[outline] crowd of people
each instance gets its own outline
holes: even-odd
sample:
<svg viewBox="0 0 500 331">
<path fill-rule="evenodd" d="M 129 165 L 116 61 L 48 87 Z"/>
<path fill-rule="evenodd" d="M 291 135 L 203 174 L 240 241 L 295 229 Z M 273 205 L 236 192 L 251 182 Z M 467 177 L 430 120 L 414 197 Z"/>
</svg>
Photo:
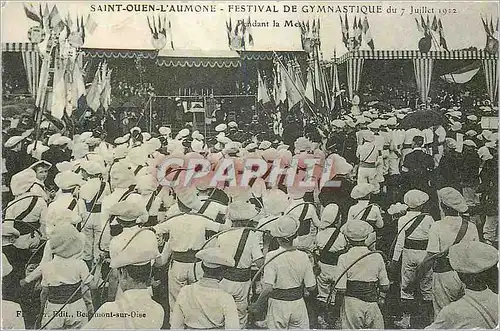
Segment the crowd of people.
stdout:
<svg viewBox="0 0 500 331">
<path fill-rule="evenodd" d="M 216 135 L 208 137 L 188 126 L 175 133 L 166 125 L 151 133 L 134 126 L 128 133 L 110 141 L 103 130 L 86 131 L 74 135 L 46 130 L 31 130 L 15 125 L 3 128 L 2 310 L 2 328 L 93 329 L 227 328 L 345 328 L 368 329 L 397 328 L 494 328 L 498 323 L 497 281 L 498 243 L 498 131 L 481 128 L 481 116 L 492 116 L 499 110 L 484 104 L 433 110 L 443 117 L 427 127 L 408 125 L 406 118 L 429 110 L 386 109 L 373 103 L 330 121 L 328 130 L 314 124 L 304 128 L 289 117 L 282 136 L 267 133 L 265 124 L 254 132 L 252 124 L 241 128 L 237 122 L 220 123 L 214 127 Z M 236 175 L 244 172 L 244 159 L 264 159 L 269 168 L 246 186 L 231 185 L 228 180 L 212 185 L 203 179 L 187 186 L 163 184 L 185 176 L 189 160 L 206 159 L 214 170 L 227 159 L 242 161 L 234 163 Z M 276 163 L 285 169 L 298 164 L 295 175 L 306 176 L 305 160 L 316 159 L 314 175 L 329 163 L 334 167 L 327 180 L 306 188 L 290 184 L 283 174 L 276 183 L 267 179 Z M 184 166 L 163 166 L 172 157 L 185 161 Z"/>
</svg>

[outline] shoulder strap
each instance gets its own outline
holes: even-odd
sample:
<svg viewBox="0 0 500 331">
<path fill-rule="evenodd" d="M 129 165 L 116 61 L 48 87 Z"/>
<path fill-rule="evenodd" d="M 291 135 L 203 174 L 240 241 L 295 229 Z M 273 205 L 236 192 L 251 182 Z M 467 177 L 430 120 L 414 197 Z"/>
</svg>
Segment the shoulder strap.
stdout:
<svg viewBox="0 0 500 331">
<path fill-rule="evenodd" d="M 360 162 L 366 162 L 370 156 L 371 156 L 374 151 L 376 147 L 375 143 L 372 149 L 368 155 L 367 155 L 363 161 Z"/>
<path fill-rule="evenodd" d="M 497 324 L 495 321 L 495 319 L 490 313 L 486 307 L 478 301 L 472 297 L 464 294 L 463 298 L 467 303 L 475 309 L 481 315 L 488 326 L 489 329 L 493 329 L 496 328 Z"/>
<path fill-rule="evenodd" d="M 106 184 L 103 180 L 100 185 L 100 188 L 98 192 L 90 202 L 92 206 L 95 205 L 95 204 L 99 198 L 100 198 L 104 191 Z"/>
<path fill-rule="evenodd" d="M 68 209 L 72 211 L 73 211 L 76 206 L 77 202 L 77 201 L 74 197 L 71 202 L 67 208 Z"/>
<path fill-rule="evenodd" d="M 21 221 L 32 212 L 38 201 L 38 196 L 34 196 L 31 201 L 28 207 L 16 217 L 15 216 L 15 220 Z"/>
<path fill-rule="evenodd" d="M 321 253 L 328 252 L 338 237 L 340 233 L 340 227 L 337 227 L 330 237 L 323 249 L 322 248 Z"/>
<path fill-rule="evenodd" d="M 259 229 L 272 222 L 278 219 L 280 217 L 277 217 L 273 218 L 267 221 L 259 226 L 258 225 L 258 229 Z"/>
<path fill-rule="evenodd" d="M 405 231 L 405 237 L 408 238 L 415 230 L 421 223 L 425 217 L 426 216 L 428 216 L 425 214 L 420 214 L 416 216 L 411 220 L 414 220 L 410 227 L 408 227 Z"/>
<path fill-rule="evenodd" d="M 240 260 L 247 241 L 250 231 L 250 229 L 244 229 L 242 233 L 242 235 L 239 241 L 237 249 L 234 257 L 235 263 L 235 265 L 234 265 L 236 268 Z"/>
<path fill-rule="evenodd" d="M 368 217 L 370 212 L 371 212 L 373 205 L 374 204 L 371 204 L 367 206 L 364 211 L 362 215 L 360 220 L 362 221 L 366 221 Z"/>
<path fill-rule="evenodd" d="M 133 192 L 134 192 L 135 188 L 135 185 L 131 185 L 123 194 L 118 201 L 119 202 L 120 202 L 126 199 L 128 196 L 129 195 Z"/>
<path fill-rule="evenodd" d="M 156 195 L 154 191 L 151 195 L 151 196 L 148 200 L 147 204 L 146 205 L 146 211 L 148 211 L 149 212 L 154 201 L 156 197 Z"/>
<path fill-rule="evenodd" d="M 309 207 L 309 203 L 307 203 L 302 210 L 302 211 L 299 217 L 299 222 L 305 221 L 304 220 L 308 212 Z"/>
<path fill-rule="evenodd" d="M 354 219 L 358 219 L 356 218 L 362 213 L 363 213 L 363 217 L 362 215 L 363 218 L 365 211 L 366 213 L 367 208 L 368 210 L 369 208 L 368 215 L 370 210 L 371 212 L 371 208 L 372 204 L 370 204 L 368 205 L 360 211 L 354 216 Z M 367 214 L 366 218 L 368 216 Z"/>
<path fill-rule="evenodd" d="M 468 227 L 468 221 L 462 220 L 462 224 L 452 245 L 458 244 L 464 237 L 467 231 Z"/>
<path fill-rule="evenodd" d="M 207 198 L 204 202 L 200 209 L 199 209 L 198 213 L 203 214 L 206 210 L 210 204 L 211 200 Z"/>
</svg>

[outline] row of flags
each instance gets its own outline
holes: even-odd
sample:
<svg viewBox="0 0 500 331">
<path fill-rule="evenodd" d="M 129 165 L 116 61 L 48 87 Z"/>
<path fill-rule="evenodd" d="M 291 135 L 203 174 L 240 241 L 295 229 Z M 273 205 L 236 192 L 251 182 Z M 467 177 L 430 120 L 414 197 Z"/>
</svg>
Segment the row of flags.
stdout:
<svg viewBox="0 0 500 331">
<path fill-rule="evenodd" d="M 308 53 L 312 52 L 314 46 L 318 45 L 318 47 L 321 47 L 320 34 L 320 20 L 313 19 L 311 24 L 309 20 L 306 22 L 302 21 L 300 23 L 302 48 Z"/>
<path fill-rule="evenodd" d="M 259 71 L 258 73 L 258 85 L 257 96 L 258 102 L 264 109 L 269 110 L 275 109 L 276 111 L 272 114 L 273 118 L 281 118 L 281 111 L 290 111 L 299 105 L 302 105 L 302 111 L 308 110 L 314 117 L 318 117 L 326 111 L 331 111 L 335 106 L 336 99 L 340 94 L 340 89 L 338 77 L 338 71 L 336 65 L 332 65 L 330 72 L 317 61 L 313 58 L 310 59 L 305 80 L 298 62 L 295 58 L 291 58 L 285 63 L 279 59 L 276 59 L 273 71 L 273 85 L 270 89 Z M 330 80 L 326 77 L 330 74 L 331 76 Z"/>
<path fill-rule="evenodd" d="M 489 23 L 487 18 L 483 18 L 483 16 L 481 16 L 482 23 L 485 31 L 487 35 L 488 36 L 494 39 L 497 39 L 499 28 L 499 20 L 497 17 L 496 23 L 494 28 L 494 26 L 492 16 L 489 21 Z"/>
<path fill-rule="evenodd" d="M 418 31 L 424 34 L 423 38 L 426 42 L 425 43 L 426 46 L 420 51 L 429 51 L 433 44 L 437 50 L 445 49 L 443 50 L 449 51 L 446 40 L 444 36 L 443 24 L 442 23 L 441 18 L 438 19 L 435 14 L 431 22 L 428 14 L 425 21 L 424 18 L 421 14 L 420 19 L 416 18 L 415 19 L 417 26 Z"/>
<path fill-rule="evenodd" d="M 85 77 L 83 65 L 83 56 L 77 49 L 83 45 L 86 37 L 94 32 L 98 24 L 88 15 L 86 21 L 82 16 L 77 16 L 74 20 L 69 13 L 63 18 L 55 4 L 50 10 L 46 3 L 43 9 L 40 3 L 38 9 L 29 4 L 24 4 L 24 10 L 27 17 L 38 23 L 43 32 L 38 44 L 39 54 L 43 60 L 40 73 L 35 105 L 39 110 L 44 109 L 44 104 L 49 112 L 48 116 L 59 120 L 66 116 L 70 117 L 75 109 L 82 108 L 83 100 L 87 94 L 87 102 L 94 111 L 102 104 L 106 109 L 109 105 L 111 94 L 111 87 L 110 83 L 111 71 L 107 69 L 107 65 L 100 66 L 88 93 L 85 88 Z M 48 86 L 52 64 L 53 68 L 52 91 L 48 98 Z M 38 112 L 37 122 L 41 121 L 41 111 Z"/>
<path fill-rule="evenodd" d="M 254 38 L 251 29 L 251 20 L 250 15 L 247 20 L 243 19 L 238 19 L 233 28 L 233 23 L 231 17 L 226 23 L 227 36 L 228 40 L 228 45 L 230 49 L 235 50 L 244 50 L 248 47 L 254 46 Z"/>
<path fill-rule="evenodd" d="M 159 15 L 156 20 L 155 16 L 151 17 L 151 20 L 149 16 L 147 18 L 148 26 L 150 30 L 152 37 L 152 44 L 155 49 L 163 49 L 167 44 L 170 40 L 170 49 L 174 49 L 172 34 L 172 27 L 170 19 L 167 24 L 166 16 L 160 17 Z"/>
<path fill-rule="evenodd" d="M 375 47 L 373 38 L 371 32 L 370 27 L 367 16 L 363 18 L 355 16 L 352 27 L 350 28 L 347 14 L 345 14 L 344 19 L 339 14 L 340 18 L 342 35 L 342 40 L 346 48 L 350 51 L 356 51 L 362 46 L 363 42 L 373 51 Z"/>
</svg>

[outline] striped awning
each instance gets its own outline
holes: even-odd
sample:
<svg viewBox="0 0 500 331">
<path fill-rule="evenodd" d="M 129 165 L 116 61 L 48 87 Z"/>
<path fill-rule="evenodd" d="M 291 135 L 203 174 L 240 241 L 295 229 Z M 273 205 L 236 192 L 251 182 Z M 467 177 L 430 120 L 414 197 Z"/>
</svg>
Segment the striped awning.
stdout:
<svg viewBox="0 0 500 331">
<path fill-rule="evenodd" d="M 19 52 L 34 51 L 38 51 L 37 46 L 37 44 L 28 42 L 5 42 L 7 43 L 2 43 L 2 52 Z"/>
<path fill-rule="evenodd" d="M 129 58 L 147 58 L 152 59 L 156 58 L 157 54 L 157 50 L 143 50 L 125 49 L 121 50 L 115 49 L 100 49 L 86 48 L 82 49 L 85 56 L 88 56 L 92 58 L 124 58 L 122 59 Z"/>
<path fill-rule="evenodd" d="M 359 50 L 361 51 L 348 52 L 335 61 L 339 64 L 346 62 L 349 58 L 357 58 L 379 60 L 408 60 L 425 58 L 439 60 L 473 60 L 492 59 L 496 59 L 497 55 L 491 54 L 483 50 L 458 50 L 447 52 L 449 51 L 430 51 L 425 53 L 415 50 L 377 50 L 373 51 L 369 50 Z"/>
</svg>

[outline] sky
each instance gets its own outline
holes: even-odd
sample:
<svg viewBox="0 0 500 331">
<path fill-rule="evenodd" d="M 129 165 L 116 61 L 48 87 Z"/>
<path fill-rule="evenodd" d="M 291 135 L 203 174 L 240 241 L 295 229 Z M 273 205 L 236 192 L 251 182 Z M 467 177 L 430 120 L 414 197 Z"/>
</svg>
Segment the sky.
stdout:
<svg viewBox="0 0 500 331">
<path fill-rule="evenodd" d="M 252 32 L 255 42 L 253 50 L 261 50 L 292 51 L 301 49 L 300 29 L 296 27 L 283 27 L 285 19 L 297 21 L 319 18 L 321 22 L 321 38 L 323 59 L 330 59 L 335 51 L 338 56 L 346 52 L 342 39 L 339 13 L 304 13 L 302 9 L 309 6 L 328 5 L 381 6 L 382 13 L 372 13 L 367 16 L 376 49 L 387 50 L 416 50 L 421 34 L 417 29 L 415 18 L 420 16 L 409 13 L 416 8 L 435 12 L 430 16 L 431 22 L 434 15 L 441 18 L 446 39 L 450 50 L 471 47 L 485 48 L 486 37 L 481 20 L 481 15 L 492 18 L 495 26 L 498 15 L 498 5 L 495 1 L 483 2 L 337 2 L 259 2 L 260 5 L 275 5 L 278 13 L 250 13 L 250 19 L 268 23 L 270 27 L 253 27 Z M 119 12 L 91 12 L 91 5 L 101 5 L 108 2 L 57 2 L 61 14 L 65 16 L 68 12 L 73 16 L 91 14 L 98 26 L 94 33 L 86 40 L 85 47 L 125 49 L 151 49 L 151 37 L 146 18 L 153 13 L 123 11 Z M 175 49 L 188 50 L 227 50 L 226 20 L 231 17 L 233 24 L 235 20 L 249 17 L 247 13 L 229 12 L 230 5 L 254 4 L 256 2 L 215 2 L 216 13 L 163 13 L 172 24 L 173 41 Z M 30 27 L 38 24 L 25 16 L 22 2 L 6 2 L 2 9 L 1 36 L 2 42 L 28 42 L 27 32 Z M 297 6 L 297 13 L 283 12 L 285 6 Z M 355 14 L 348 14 L 349 23 L 352 24 Z M 279 22 L 281 27 L 272 27 L 272 20 Z M 387 14 L 389 7 L 396 9 L 396 13 Z M 154 2 L 133 2 L 135 3 L 160 5 Z M 210 2 L 192 2 L 209 6 Z M 364 18 L 364 14 L 358 14 L 358 18 Z M 368 49 L 368 45 L 363 45 L 361 49 Z M 55 3 L 48 2 L 50 8 Z"/>
</svg>

